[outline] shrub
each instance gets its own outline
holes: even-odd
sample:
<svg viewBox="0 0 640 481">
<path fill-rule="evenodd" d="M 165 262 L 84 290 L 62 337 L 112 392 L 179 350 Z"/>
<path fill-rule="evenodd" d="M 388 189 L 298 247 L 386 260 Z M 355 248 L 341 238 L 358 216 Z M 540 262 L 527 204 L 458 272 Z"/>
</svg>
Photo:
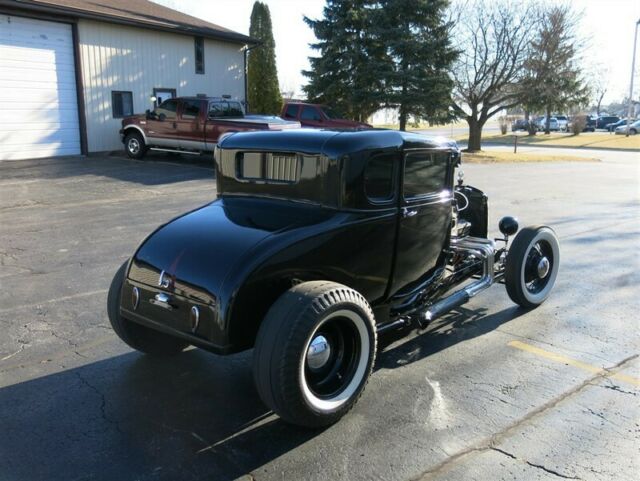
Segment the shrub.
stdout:
<svg viewBox="0 0 640 481">
<path fill-rule="evenodd" d="M 585 114 L 581 114 L 573 117 L 571 123 L 571 130 L 574 135 L 579 135 L 583 131 L 587 124 L 587 119 Z"/>
<path fill-rule="evenodd" d="M 499 118 L 499 124 L 500 130 L 502 135 L 506 135 L 509 124 L 509 122 L 507 118 L 503 116 Z"/>
</svg>

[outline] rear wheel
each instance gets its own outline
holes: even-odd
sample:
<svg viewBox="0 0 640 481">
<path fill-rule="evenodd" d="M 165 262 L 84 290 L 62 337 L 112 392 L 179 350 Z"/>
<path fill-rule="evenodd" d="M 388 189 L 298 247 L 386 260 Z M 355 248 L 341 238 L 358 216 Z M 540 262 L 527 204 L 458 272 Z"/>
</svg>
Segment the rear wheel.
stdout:
<svg viewBox="0 0 640 481">
<path fill-rule="evenodd" d="M 509 249 L 506 262 L 505 277 L 505 284 L 509 297 L 516 303 L 525 308 L 535 308 L 547 299 L 555 282 L 558 272 L 560 258 L 559 243 L 554 231 L 545 225 L 538 227 L 526 227 L 517 234 Z"/>
<path fill-rule="evenodd" d="M 116 273 L 113 279 L 108 293 L 107 306 L 108 316 L 113 329 L 120 339 L 134 349 L 155 356 L 169 356 L 178 354 L 188 346 L 188 343 L 181 340 L 138 324 L 122 317 L 120 310 L 122 288 L 126 271 L 127 262 L 125 262 Z"/>
<path fill-rule="evenodd" d="M 147 151 L 148 150 L 144 139 L 140 133 L 136 132 L 129 132 L 125 137 L 124 143 L 126 152 L 130 158 L 139 159 L 143 158 Z"/>
<path fill-rule="evenodd" d="M 254 353 L 254 377 L 259 394 L 265 404 L 287 422 L 308 427 L 322 427 L 336 422 L 352 408 L 363 391 L 374 364 L 377 339 L 373 314 L 366 300 L 357 292 L 343 285 L 325 281 L 312 281 L 295 286 L 280 297 L 270 309 L 259 330 Z"/>
</svg>

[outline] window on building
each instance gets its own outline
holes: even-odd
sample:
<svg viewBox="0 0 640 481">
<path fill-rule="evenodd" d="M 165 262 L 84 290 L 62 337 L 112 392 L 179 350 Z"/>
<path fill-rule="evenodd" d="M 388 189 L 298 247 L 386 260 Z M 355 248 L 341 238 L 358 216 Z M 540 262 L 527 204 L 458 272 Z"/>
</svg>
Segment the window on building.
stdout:
<svg viewBox="0 0 640 481">
<path fill-rule="evenodd" d="M 301 116 L 301 120 L 306 120 L 319 121 L 322 119 L 321 118 L 316 108 L 311 106 L 304 106 L 302 110 Z"/>
<path fill-rule="evenodd" d="M 403 185 L 405 198 L 416 197 L 439 192 L 445 188 L 447 171 L 447 154 L 424 152 L 412 152 L 405 155 L 405 161 L 404 180 Z"/>
<path fill-rule="evenodd" d="M 112 110 L 113 118 L 122 118 L 133 114 L 133 107 L 132 92 L 128 91 L 112 91 Z"/>
<path fill-rule="evenodd" d="M 204 46 L 204 39 L 201 37 L 194 37 L 195 53 L 195 74 L 205 74 Z"/>
<path fill-rule="evenodd" d="M 200 107 L 201 101 L 192 99 L 183 99 L 182 116 L 183 119 L 194 119 L 198 118 L 200 111 Z"/>
<path fill-rule="evenodd" d="M 169 99 L 165 101 L 159 106 L 155 110 L 156 116 L 164 115 L 164 119 L 176 119 L 176 114 L 178 102 L 176 99 Z"/>
<path fill-rule="evenodd" d="M 365 183 L 365 191 L 368 198 L 374 201 L 384 201 L 393 198 L 394 194 L 393 178 L 395 154 L 380 154 L 372 157 L 368 160 L 364 173 Z"/>
</svg>

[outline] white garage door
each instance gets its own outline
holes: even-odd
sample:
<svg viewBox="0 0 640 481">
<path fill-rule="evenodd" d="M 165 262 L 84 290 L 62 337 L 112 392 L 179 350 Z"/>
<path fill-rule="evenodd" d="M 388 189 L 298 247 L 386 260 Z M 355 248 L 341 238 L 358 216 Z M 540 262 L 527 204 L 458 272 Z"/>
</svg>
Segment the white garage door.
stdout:
<svg viewBox="0 0 640 481">
<path fill-rule="evenodd" d="M 5 160 L 80 154 L 80 143 L 71 25 L 3 15 L 0 19 L 0 160 Z"/>
</svg>

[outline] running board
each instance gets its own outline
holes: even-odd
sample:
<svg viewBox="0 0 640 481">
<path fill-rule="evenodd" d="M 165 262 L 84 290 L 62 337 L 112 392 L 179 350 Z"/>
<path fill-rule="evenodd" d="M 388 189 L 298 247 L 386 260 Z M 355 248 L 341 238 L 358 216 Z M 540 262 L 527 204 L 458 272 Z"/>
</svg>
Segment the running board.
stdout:
<svg viewBox="0 0 640 481">
<path fill-rule="evenodd" d="M 150 149 L 148 150 L 167 152 L 183 154 L 194 155 L 200 155 L 200 151 L 191 151 L 175 149 L 171 149 L 155 147 L 150 147 Z"/>
</svg>

